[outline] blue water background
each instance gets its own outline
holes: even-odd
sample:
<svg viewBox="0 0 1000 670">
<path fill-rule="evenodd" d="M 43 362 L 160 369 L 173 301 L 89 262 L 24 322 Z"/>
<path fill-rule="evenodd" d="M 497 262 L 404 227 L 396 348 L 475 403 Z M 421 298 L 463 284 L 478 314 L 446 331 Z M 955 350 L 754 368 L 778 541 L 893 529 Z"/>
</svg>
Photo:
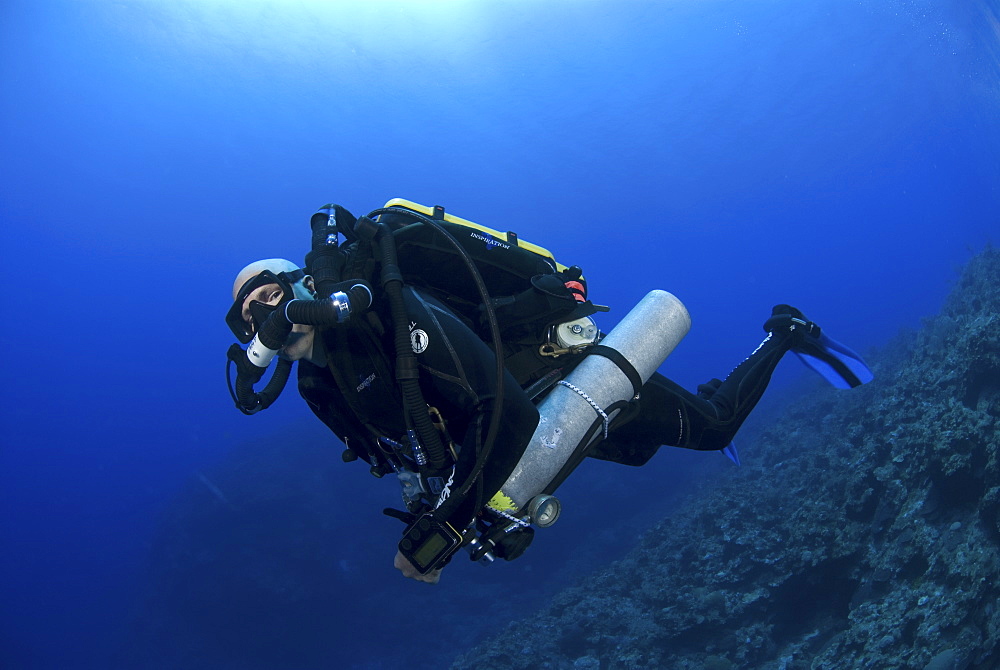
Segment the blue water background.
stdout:
<svg viewBox="0 0 1000 670">
<path fill-rule="evenodd" d="M 756 346 L 771 304 L 789 302 L 862 351 L 937 310 L 958 267 L 1000 231 L 1000 52 L 996 0 L 572 2 L 302 2 L 6 0 L 0 7 L 0 256 L 5 277 L 0 434 L 0 667 L 25 668 L 106 667 L 141 607 L 156 522 L 195 474 L 231 458 L 248 441 L 286 436 L 329 443 L 332 460 L 340 451 L 291 390 L 270 411 L 247 419 L 233 408 L 223 381 L 224 351 L 232 340 L 222 321 L 235 271 L 257 257 L 284 256 L 300 262 L 308 246 L 308 215 L 331 200 L 361 214 L 396 196 L 431 204 L 551 248 L 560 260 L 586 269 L 593 301 L 614 306 L 601 322 L 606 331 L 651 287 L 672 290 L 691 310 L 694 328 L 662 370 L 689 388 L 727 372 Z M 335 514 L 344 536 L 343 559 L 321 578 L 344 584 L 331 667 L 393 667 L 427 638 L 434 666 L 460 645 L 499 626 L 581 571 L 619 554 L 649 520 L 668 511 L 681 481 L 724 463 L 719 456 L 665 449 L 643 470 L 593 463 L 563 489 L 567 516 L 516 563 L 483 569 L 460 559 L 435 588 L 402 580 L 390 566 L 400 527 L 378 511 L 399 502 L 394 483 L 370 479 L 360 465 L 340 465 Z M 793 361 L 783 363 L 774 385 L 781 387 L 805 372 Z M 379 627 L 398 631 L 395 645 L 385 645 Z"/>
</svg>

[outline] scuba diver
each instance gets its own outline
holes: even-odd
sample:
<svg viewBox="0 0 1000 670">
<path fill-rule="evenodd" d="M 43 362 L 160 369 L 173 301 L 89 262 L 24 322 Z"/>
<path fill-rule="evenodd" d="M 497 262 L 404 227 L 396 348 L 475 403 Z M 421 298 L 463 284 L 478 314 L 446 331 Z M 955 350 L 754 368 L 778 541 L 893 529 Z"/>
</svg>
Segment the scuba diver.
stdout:
<svg viewBox="0 0 1000 670">
<path fill-rule="evenodd" d="M 231 345 L 228 358 L 238 371 L 234 386 L 227 371 L 235 406 L 248 415 L 269 407 L 281 392 L 297 360 L 299 392 L 314 413 L 345 444 L 344 461 L 364 460 L 373 476 L 397 475 L 406 510 L 383 510 L 406 524 L 393 564 L 406 576 L 433 584 L 460 547 L 481 563 L 518 558 L 532 542 L 534 527 L 548 527 L 558 518 L 561 503 L 551 494 L 586 456 L 641 467 L 664 445 L 700 450 L 720 450 L 740 465 L 733 438 L 762 395 L 779 360 L 790 350 L 837 387 L 850 389 L 873 379 L 861 356 L 832 339 L 794 307 L 777 304 L 764 324 L 765 338 L 724 380 L 714 379 L 690 393 L 655 371 L 689 329 L 691 320 L 679 299 L 663 291 L 652 291 L 608 334 L 599 331 L 592 315 L 609 309 L 590 302 L 581 268 L 559 264 L 547 249 L 431 207 L 397 199 L 359 219 L 339 205 L 326 205 L 311 217 L 312 245 L 303 269 L 285 259 L 258 260 L 241 270 L 233 285 L 233 303 L 225 320 L 241 344 Z M 275 358 L 277 367 L 261 392 L 253 390 Z"/>
</svg>

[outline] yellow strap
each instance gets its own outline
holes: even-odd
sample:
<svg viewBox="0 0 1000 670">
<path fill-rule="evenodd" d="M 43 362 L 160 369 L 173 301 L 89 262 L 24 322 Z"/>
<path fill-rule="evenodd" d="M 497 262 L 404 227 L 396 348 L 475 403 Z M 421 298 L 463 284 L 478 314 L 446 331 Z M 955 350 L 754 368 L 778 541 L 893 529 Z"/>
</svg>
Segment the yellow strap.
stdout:
<svg viewBox="0 0 1000 670">
<path fill-rule="evenodd" d="M 507 234 L 499 231 L 450 214 L 445 211 L 444 220 L 451 223 L 475 229 L 503 241 L 507 241 Z M 400 207 L 414 211 L 429 217 L 435 216 L 433 208 L 422 205 L 400 198 L 396 198 L 386 202 L 385 207 Z M 568 267 L 557 262 L 552 253 L 542 247 L 517 238 L 517 246 L 549 259 L 555 264 L 558 271 L 565 271 Z"/>
</svg>

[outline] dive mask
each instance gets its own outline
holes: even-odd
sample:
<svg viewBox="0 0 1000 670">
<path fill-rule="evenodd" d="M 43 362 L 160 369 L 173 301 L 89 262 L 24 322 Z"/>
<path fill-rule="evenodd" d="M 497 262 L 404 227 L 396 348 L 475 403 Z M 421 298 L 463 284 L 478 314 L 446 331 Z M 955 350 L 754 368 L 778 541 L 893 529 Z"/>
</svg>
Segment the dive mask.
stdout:
<svg viewBox="0 0 1000 670">
<path fill-rule="evenodd" d="M 305 276 L 305 271 L 300 269 L 293 272 L 283 272 L 276 274 L 266 270 L 251 278 L 243 284 L 226 316 L 226 322 L 238 341 L 244 344 L 248 344 L 266 320 L 278 307 L 294 297 L 292 285 Z M 252 299 L 248 307 L 250 315 L 249 322 L 243 318 L 244 305 L 250 295 L 258 289 L 269 284 L 277 284 L 282 293 L 278 304 L 272 305 Z"/>
</svg>

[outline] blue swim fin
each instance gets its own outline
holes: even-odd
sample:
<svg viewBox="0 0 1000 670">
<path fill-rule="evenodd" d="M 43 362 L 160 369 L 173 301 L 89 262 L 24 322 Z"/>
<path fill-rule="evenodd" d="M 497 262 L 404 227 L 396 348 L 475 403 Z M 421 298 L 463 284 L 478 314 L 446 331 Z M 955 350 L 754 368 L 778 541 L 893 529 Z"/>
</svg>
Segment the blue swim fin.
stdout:
<svg viewBox="0 0 1000 670">
<path fill-rule="evenodd" d="M 793 345 L 792 350 L 804 364 L 815 371 L 837 388 L 847 389 L 859 386 L 872 380 L 874 375 L 861 356 L 851 349 L 820 332 L 817 336 L 807 335 L 802 344 Z"/>
<path fill-rule="evenodd" d="M 859 386 L 872 380 L 874 375 L 861 356 L 851 349 L 827 336 L 815 323 L 808 321 L 801 311 L 788 305 L 783 304 L 773 307 L 771 318 L 764 324 L 764 330 L 770 333 L 781 333 L 792 338 L 790 349 L 809 367 L 822 376 L 835 387 L 845 389 Z"/>
<path fill-rule="evenodd" d="M 736 443 L 732 442 L 720 451 L 724 454 L 738 466 L 742 465 L 741 464 L 737 449 L 735 444 Z"/>
</svg>

